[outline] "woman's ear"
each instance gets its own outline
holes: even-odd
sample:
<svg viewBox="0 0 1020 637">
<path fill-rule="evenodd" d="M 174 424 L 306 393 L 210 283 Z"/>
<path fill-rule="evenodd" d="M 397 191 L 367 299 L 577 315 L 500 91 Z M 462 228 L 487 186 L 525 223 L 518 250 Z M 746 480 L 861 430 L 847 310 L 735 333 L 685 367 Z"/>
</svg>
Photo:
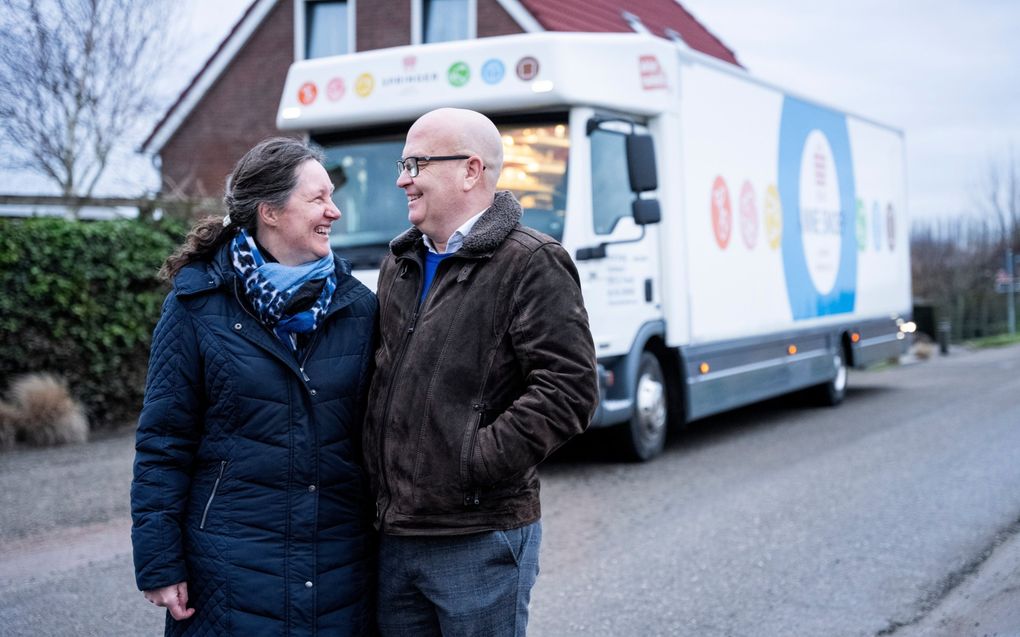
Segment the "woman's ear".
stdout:
<svg viewBox="0 0 1020 637">
<path fill-rule="evenodd" d="M 258 204 L 258 218 L 263 225 L 271 227 L 275 227 L 279 222 L 279 211 L 274 207 L 264 202 Z"/>
</svg>

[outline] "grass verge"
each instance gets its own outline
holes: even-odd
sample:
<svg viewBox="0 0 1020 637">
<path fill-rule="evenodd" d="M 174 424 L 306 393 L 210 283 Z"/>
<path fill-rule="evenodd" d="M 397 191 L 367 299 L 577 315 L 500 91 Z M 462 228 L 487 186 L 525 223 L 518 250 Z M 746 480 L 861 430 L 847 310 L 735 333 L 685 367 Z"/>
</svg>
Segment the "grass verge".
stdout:
<svg viewBox="0 0 1020 637">
<path fill-rule="evenodd" d="M 1020 334 L 1001 334 L 997 335 L 970 340 L 965 343 L 968 347 L 979 348 L 986 348 L 999 347 L 1017 344 L 1020 344 Z"/>
</svg>

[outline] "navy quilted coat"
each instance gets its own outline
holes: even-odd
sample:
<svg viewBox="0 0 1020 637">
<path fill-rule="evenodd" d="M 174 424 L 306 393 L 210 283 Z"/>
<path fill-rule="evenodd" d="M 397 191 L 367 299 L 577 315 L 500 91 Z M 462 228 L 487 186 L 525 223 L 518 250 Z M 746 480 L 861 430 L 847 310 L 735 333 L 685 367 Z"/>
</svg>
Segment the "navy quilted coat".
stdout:
<svg viewBox="0 0 1020 637">
<path fill-rule="evenodd" d="M 374 295 L 338 263 L 336 289 L 327 314 L 300 360 L 247 311 L 235 286 L 238 280 L 225 247 L 211 263 L 192 263 L 178 273 L 154 334 L 143 409 L 138 423 L 132 501 L 134 559 L 138 588 L 148 590 L 186 581 L 194 616 L 178 623 L 167 614 L 166 635 L 369 635 L 373 621 L 374 542 L 364 474 L 360 462 L 360 436 L 378 306 Z"/>
</svg>

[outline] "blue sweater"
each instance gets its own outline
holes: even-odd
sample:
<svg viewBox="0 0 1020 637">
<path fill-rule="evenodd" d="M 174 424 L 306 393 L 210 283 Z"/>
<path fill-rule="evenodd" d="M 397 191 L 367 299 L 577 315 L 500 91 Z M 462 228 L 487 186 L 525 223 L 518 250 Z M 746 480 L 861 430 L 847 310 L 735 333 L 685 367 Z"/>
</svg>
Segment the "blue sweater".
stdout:
<svg viewBox="0 0 1020 637">
<path fill-rule="evenodd" d="M 426 255 L 424 277 L 424 281 L 420 298 L 419 303 L 423 302 L 431 285 L 438 267 L 441 262 L 456 253 L 451 253 L 437 254 L 427 250 Z"/>
</svg>

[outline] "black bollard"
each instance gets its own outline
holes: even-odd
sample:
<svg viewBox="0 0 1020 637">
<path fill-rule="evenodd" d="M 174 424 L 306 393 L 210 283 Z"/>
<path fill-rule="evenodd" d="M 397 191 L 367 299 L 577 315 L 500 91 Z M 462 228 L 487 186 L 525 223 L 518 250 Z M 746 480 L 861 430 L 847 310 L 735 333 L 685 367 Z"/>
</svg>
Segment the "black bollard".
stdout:
<svg viewBox="0 0 1020 637">
<path fill-rule="evenodd" d="M 951 329 L 951 325 L 949 321 L 943 320 L 938 322 L 937 329 L 937 338 L 941 355 L 948 355 L 949 351 Z"/>
</svg>

